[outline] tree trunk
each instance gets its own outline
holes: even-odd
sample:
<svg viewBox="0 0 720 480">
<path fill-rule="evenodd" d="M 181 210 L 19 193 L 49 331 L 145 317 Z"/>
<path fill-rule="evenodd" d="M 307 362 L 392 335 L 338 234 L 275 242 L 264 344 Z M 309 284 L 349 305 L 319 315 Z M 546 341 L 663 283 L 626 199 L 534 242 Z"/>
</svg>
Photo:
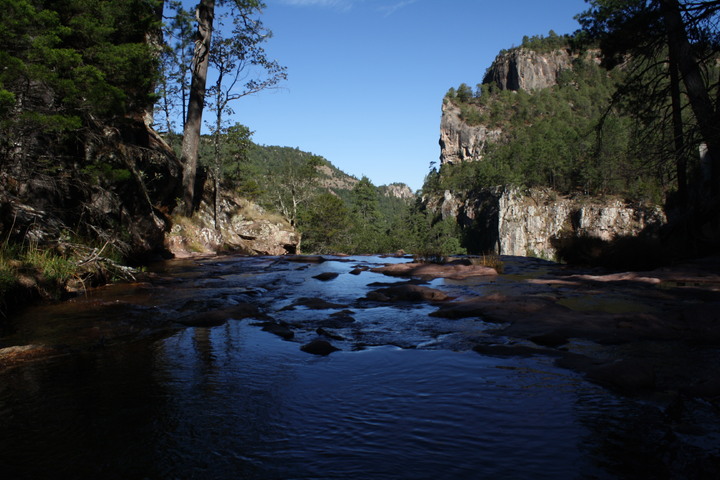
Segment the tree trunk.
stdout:
<svg viewBox="0 0 720 480">
<path fill-rule="evenodd" d="M 679 5 L 677 0 L 661 0 L 662 12 L 668 35 L 670 49 L 676 49 L 679 71 L 686 89 L 689 102 L 699 127 L 701 135 L 707 146 L 711 161 L 711 193 L 716 196 L 720 190 L 720 125 L 716 122 L 717 117 L 715 109 L 709 95 L 708 89 L 687 36 Z"/>
<path fill-rule="evenodd" d="M 671 97 L 672 120 L 677 181 L 678 205 L 684 208 L 687 204 L 688 193 L 687 192 L 687 167 L 686 156 L 684 150 L 684 142 L 682 118 L 682 108 L 680 94 L 680 78 L 678 70 L 678 51 L 672 43 L 669 46 L 669 62 Z"/>
<path fill-rule="evenodd" d="M 215 0 L 201 0 L 196 10 L 196 15 L 198 27 L 193 63 L 192 77 L 186 122 L 184 127 L 181 157 L 183 165 L 183 200 L 184 214 L 189 217 L 193 214 L 195 198 L 195 184 L 198 161 L 199 144 L 206 88 L 207 75 L 214 17 Z"/>
<path fill-rule="evenodd" d="M 213 158 L 213 185 L 214 189 L 213 196 L 213 212 L 215 229 L 219 231 L 219 224 L 218 217 L 220 194 L 221 156 L 220 146 L 221 140 L 222 114 L 223 110 L 220 107 L 220 91 L 218 88 L 217 92 L 216 101 L 218 104 L 218 108 L 216 112 L 215 127 L 213 142 L 214 149 Z M 219 77 L 222 82 L 222 71 Z"/>
</svg>

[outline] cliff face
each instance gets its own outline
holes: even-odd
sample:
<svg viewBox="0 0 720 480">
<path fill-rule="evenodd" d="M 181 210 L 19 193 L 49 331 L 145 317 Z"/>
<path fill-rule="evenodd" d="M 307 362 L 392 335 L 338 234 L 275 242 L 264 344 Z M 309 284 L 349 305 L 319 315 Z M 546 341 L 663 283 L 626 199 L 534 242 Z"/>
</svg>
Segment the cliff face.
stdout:
<svg viewBox="0 0 720 480">
<path fill-rule="evenodd" d="M 565 48 L 545 53 L 540 53 L 522 48 L 518 48 L 498 55 L 492 65 L 487 71 L 483 80 L 483 84 L 494 84 L 504 90 L 519 90 L 532 91 L 547 88 L 556 84 L 558 76 L 562 71 L 571 68 L 574 57 Z"/>
<path fill-rule="evenodd" d="M 498 129 L 492 129 L 483 125 L 471 126 L 464 122 L 461 116 L 461 110 L 456 105 L 449 101 L 443 101 L 439 143 L 441 151 L 440 156 L 440 165 L 449 164 L 456 164 L 466 161 L 480 160 L 488 142 L 498 141 L 502 136 L 502 131 Z"/>
<path fill-rule="evenodd" d="M 575 61 L 581 58 L 586 62 L 599 63 L 599 53 L 593 49 L 580 56 L 563 49 L 540 53 L 524 48 L 518 48 L 499 54 L 486 72 L 482 83 L 494 85 L 502 90 L 531 92 L 552 87 L 557 84 L 559 75 L 565 70 L 571 69 Z M 476 125 L 469 125 L 463 120 L 460 107 L 447 98 L 443 101 L 440 130 L 440 164 L 455 164 L 467 161 L 476 161 L 482 158 L 488 144 L 502 141 L 508 135 L 502 128 L 480 124 Z M 480 108 L 475 105 L 468 108 Z"/>
<path fill-rule="evenodd" d="M 497 187 L 480 191 L 467 198 L 459 197 L 447 192 L 435 206 L 445 216 L 455 217 L 465 227 L 472 242 L 472 249 L 479 253 L 495 253 L 503 255 L 532 256 L 551 259 L 557 259 L 559 242 L 566 238 L 591 238 L 609 242 L 625 237 L 656 231 L 667 221 L 661 208 L 632 206 L 616 199 L 582 198 L 562 197 L 549 190 L 532 190 L 523 194 L 516 188 Z"/>
<path fill-rule="evenodd" d="M 473 253 L 492 252 L 505 255 L 536 256 L 553 259 L 568 253 L 570 248 L 586 241 L 604 243 L 655 231 L 667 221 L 661 208 L 632 205 L 614 198 L 589 197 L 585 195 L 565 196 L 551 190 L 536 189 L 525 193 L 508 185 L 485 189 L 477 185 L 472 191 L 435 193 L 435 198 L 427 199 L 428 207 L 445 218 L 454 217 L 463 228 L 465 246 Z M 562 85 L 552 92 L 565 93 L 561 88 L 572 88 L 574 77 L 561 78 L 561 74 L 579 61 L 591 64 L 597 61 L 597 52 L 591 51 L 576 55 L 563 48 L 541 54 L 523 47 L 499 54 L 486 74 L 482 84 L 490 84 L 489 90 L 477 96 L 450 94 L 443 101 L 440 135 L 441 157 L 441 178 L 444 166 L 470 161 L 482 162 L 490 144 L 498 145 L 509 142 L 514 138 L 524 139 L 522 129 L 541 121 L 544 109 L 539 109 L 537 115 L 529 115 L 522 102 L 529 104 L 534 92 Z M 577 69 L 578 81 L 589 82 L 595 78 L 580 76 L 594 69 Z M 448 168 L 448 184 L 452 185 L 454 169 Z M 518 153 L 532 155 L 532 147 Z M 507 162 L 502 168 L 513 168 L 513 164 Z M 560 102 L 572 97 L 558 96 Z M 519 166 L 528 159 L 518 159 Z M 504 92 L 492 91 L 493 86 Z"/>
</svg>

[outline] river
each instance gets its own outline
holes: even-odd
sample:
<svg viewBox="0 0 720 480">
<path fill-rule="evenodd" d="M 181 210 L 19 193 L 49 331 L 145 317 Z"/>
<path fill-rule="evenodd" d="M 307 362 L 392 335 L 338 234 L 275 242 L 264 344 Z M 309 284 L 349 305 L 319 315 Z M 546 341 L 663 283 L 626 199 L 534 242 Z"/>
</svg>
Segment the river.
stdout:
<svg viewBox="0 0 720 480">
<path fill-rule="evenodd" d="M 425 302 L 376 303 L 363 299 L 376 283 L 391 284 L 405 281 L 364 270 L 382 264 L 408 260 L 373 257 L 326 257 L 322 263 L 290 262 L 277 257 L 227 257 L 170 261 L 153 267 L 154 281 L 101 288 L 68 302 L 30 308 L 17 318 L 0 345 L 60 345 L 58 353 L 0 370 L 0 475 L 7 479 L 75 478 L 80 479 L 281 479 L 682 478 L 702 478 L 717 465 L 720 424 L 715 406 L 700 402 L 693 410 L 695 422 L 706 426 L 702 432 L 671 428 L 663 398 L 620 395 L 586 380 L 581 374 L 555 366 L 552 356 L 488 356 L 471 349 L 492 325 L 479 318 L 451 320 L 428 316 L 437 307 Z M 194 325 L 199 313 L 243 306 L 258 306 L 247 318 L 231 318 L 214 326 L 180 326 L 177 321 Z M 429 285 L 454 295 L 481 294 L 502 280 L 436 281 Z M 320 336 L 341 350 L 325 356 L 308 354 L 299 348 Z M 266 328 L 269 322 L 286 326 L 294 335 L 286 340 Z M 525 270 L 531 274 L 551 268 L 545 262 L 526 260 Z M 331 304 L 314 306 L 297 299 L 320 297 Z M 324 271 L 340 274 L 329 282 L 313 278 Z M 354 276 L 348 272 L 359 267 L 364 271 Z"/>
</svg>

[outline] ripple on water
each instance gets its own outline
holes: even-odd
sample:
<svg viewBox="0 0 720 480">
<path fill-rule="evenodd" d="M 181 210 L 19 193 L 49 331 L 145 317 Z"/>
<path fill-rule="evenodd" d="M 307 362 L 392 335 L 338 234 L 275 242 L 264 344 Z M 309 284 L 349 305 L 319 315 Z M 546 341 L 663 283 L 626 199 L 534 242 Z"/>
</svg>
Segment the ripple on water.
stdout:
<svg viewBox="0 0 720 480">
<path fill-rule="evenodd" d="M 340 352 L 324 358 L 311 357 L 298 352 L 294 344 L 278 341 L 265 333 L 235 323 L 226 333 L 233 337 L 232 348 L 213 330 L 212 359 L 199 360 L 196 355 L 184 351 L 194 343 L 185 337 L 171 349 L 164 347 L 158 360 L 169 369 L 164 372 L 164 382 L 182 390 L 167 399 L 174 408 L 175 421 L 189 426 L 187 435 L 211 428 L 216 434 L 183 446 L 191 451 L 207 451 L 220 440 L 225 450 L 235 452 L 215 465 L 221 470 L 248 466 L 246 458 L 272 478 L 410 478 L 453 478 L 495 475 L 503 477 L 573 478 L 584 465 L 580 440 L 589 433 L 576 421 L 576 389 L 589 388 L 573 376 L 532 360 L 514 361 L 486 358 L 471 352 L 423 351 L 383 347 L 357 352 Z M 273 345 L 262 354 L 249 348 L 252 344 Z M 180 448 L 174 431 L 172 443 L 175 451 Z"/>
</svg>

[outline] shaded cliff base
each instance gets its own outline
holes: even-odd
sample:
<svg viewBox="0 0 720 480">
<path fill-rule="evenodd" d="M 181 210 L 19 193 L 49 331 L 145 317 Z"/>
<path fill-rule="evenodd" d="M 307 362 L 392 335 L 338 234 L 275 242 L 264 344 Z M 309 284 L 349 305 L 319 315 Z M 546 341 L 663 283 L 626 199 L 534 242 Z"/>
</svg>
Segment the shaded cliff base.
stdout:
<svg viewBox="0 0 720 480">
<path fill-rule="evenodd" d="M 559 235 L 552 238 L 551 243 L 556 252 L 558 260 L 572 265 L 602 267 L 615 271 L 635 271 L 648 270 L 720 254 L 720 202 L 716 201 L 689 209 L 672 212 L 668 215 L 668 222 L 660 227 L 653 225 L 642 230 L 636 235 L 620 235 L 610 240 L 606 240 L 591 236 Z"/>
</svg>

